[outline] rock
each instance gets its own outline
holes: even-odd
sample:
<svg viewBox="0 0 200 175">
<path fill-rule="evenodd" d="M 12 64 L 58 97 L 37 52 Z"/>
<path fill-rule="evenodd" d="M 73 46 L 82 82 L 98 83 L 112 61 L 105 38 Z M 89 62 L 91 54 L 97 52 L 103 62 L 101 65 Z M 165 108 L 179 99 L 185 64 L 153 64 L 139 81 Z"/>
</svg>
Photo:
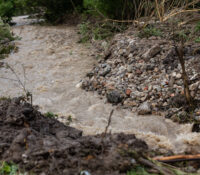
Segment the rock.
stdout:
<svg viewBox="0 0 200 175">
<path fill-rule="evenodd" d="M 128 65 L 127 70 L 129 73 L 132 73 L 133 67 L 132 65 Z"/>
<path fill-rule="evenodd" d="M 194 118 L 195 120 L 200 121 L 200 116 L 195 116 Z"/>
<path fill-rule="evenodd" d="M 131 89 L 126 89 L 126 95 L 130 96 L 131 92 L 132 92 Z"/>
<path fill-rule="evenodd" d="M 141 104 L 138 109 L 138 115 L 142 115 L 151 114 L 152 110 L 151 112 L 151 107 L 149 103 L 147 102 L 145 102 Z"/>
<path fill-rule="evenodd" d="M 180 79 L 182 76 L 179 72 L 176 76 L 177 79 Z"/>
<path fill-rule="evenodd" d="M 161 47 L 157 44 L 151 48 L 146 52 L 142 55 L 142 58 L 146 60 L 147 60 L 155 56 L 161 51 Z"/>
<path fill-rule="evenodd" d="M 118 91 L 114 90 L 115 91 L 108 92 L 106 95 L 108 102 L 115 104 L 120 103 L 122 100 L 123 99 L 121 95 Z"/>
<path fill-rule="evenodd" d="M 124 104 L 123 102 L 124 106 L 129 107 L 133 107 L 138 106 L 136 102 L 135 101 L 128 100 L 124 101 Z"/>
<path fill-rule="evenodd" d="M 108 44 L 106 41 L 103 41 L 101 44 L 101 45 L 105 50 L 107 48 Z"/>
<path fill-rule="evenodd" d="M 104 71 L 100 72 L 100 76 L 105 76 L 111 71 L 111 67 L 108 65 L 102 70 Z"/>
<path fill-rule="evenodd" d="M 82 83 L 84 82 L 80 81 L 76 86 L 76 88 L 81 88 L 82 87 Z"/>
<path fill-rule="evenodd" d="M 172 78 L 173 76 L 175 78 L 177 75 L 176 71 L 175 73 L 174 71 L 172 74 Z"/>
<path fill-rule="evenodd" d="M 175 49 L 171 44 L 171 41 L 157 37 L 153 37 L 148 39 L 144 38 L 143 39 L 133 36 L 126 34 L 115 36 L 109 49 L 109 59 L 105 59 L 99 60 L 99 65 L 95 66 L 92 71 L 88 74 L 88 79 L 85 90 L 96 90 L 100 95 L 104 95 L 117 89 L 123 96 L 123 104 L 125 107 L 130 106 L 139 106 L 145 102 L 149 102 L 154 111 L 165 110 L 169 110 L 173 107 L 179 107 L 187 105 L 184 97 L 183 100 L 176 100 L 178 95 L 183 95 L 184 93 L 183 83 L 181 75 L 181 66 L 178 61 Z M 186 70 L 190 79 L 191 96 L 200 101 L 200 85 L 196 82 L 200 82 L 199 75 L 200 65 L 198 56 L 193 54 L 191 55 L 188 51 L 185 55 L 185 64 Z M 121 97 L 115 97 L 109 100 L 113 103 L 117 103 L 121 101 Z M 192 51 L 200 46 L 193 46 Z M 153 103 L 158 104 L 153 108 Z M 132 109 L 136 111 L 136 107 L 132 107 Z M 131 102 L 137 103 L 132 105 Z"/>
<path fill-rule="evenodd" d="M 192 91 L 195 91 L 199 86 L 200 82 L 198 82 L 194 83 L 195 84 L 190 85 L 189 89 Z"/>
</svg>

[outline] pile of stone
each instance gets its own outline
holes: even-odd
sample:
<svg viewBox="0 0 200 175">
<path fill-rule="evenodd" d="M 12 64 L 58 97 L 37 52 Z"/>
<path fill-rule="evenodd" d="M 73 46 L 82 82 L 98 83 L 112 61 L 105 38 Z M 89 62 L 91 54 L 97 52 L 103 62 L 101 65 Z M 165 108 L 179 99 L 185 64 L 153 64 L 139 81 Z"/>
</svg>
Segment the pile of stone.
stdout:
<svg viewBox="0 0 200 175">
<path fill-rule="evenodd" d="M 129 31 L 123 34 L 119 34 L 115 36 L 109 48 L 105 53 L 105 56 L 98 63 L 82 82 L 82 88 L 88 91 L 96 91 L 101 95 L 106 96 L 108 102 L 115 104 L 121 105 L 126 108 L 129 108 L 134 111 L 138 111 L 139 114 L 146 114 L 154 112 L 156 113 L 163 110 L 166 110 L 172 107 L 175 97 L 179 96 L 183 96 L 184 93 L 181 69 L 174 45 L 174 41 L 158 37 L 153 36 L 149 38 L 144 38 L 142 39 L 133 34 L 134 32 Z M 184 56 L 186 69 L 190 82 L 190 88 L 192 96 L 200 100 L 200 75 L 200 45 L 196 43 L 187 43 L 184 48 Z"/>
</svg>

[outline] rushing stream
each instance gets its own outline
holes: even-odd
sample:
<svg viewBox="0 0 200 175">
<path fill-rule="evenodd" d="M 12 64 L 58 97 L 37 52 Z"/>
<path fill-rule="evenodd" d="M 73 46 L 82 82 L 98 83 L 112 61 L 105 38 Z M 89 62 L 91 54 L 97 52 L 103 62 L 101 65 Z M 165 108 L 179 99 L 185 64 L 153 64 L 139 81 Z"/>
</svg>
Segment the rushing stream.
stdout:
<svg viewBox="0 0 200 175">
<path fill-rule="evenodd" d="M 78 39 L 77 28 L 74 26 L 65 25 L 61 26 L 41 26 L 28 24 L 27 20 L 22 17 L 13 18 L 18 23 L 12 29 L 15 34 L 22 39 L 15 42 L 19 49 L 17 53 L 13 53 L 9 57 L 1 61 L 8 63 L 15 71 L 23 83 L 25 78 L 25 87 L 33 94 L 33 103 L 40 106 L 43 112 L 51 111 L 61 116 L 67 116 L 60 119 L 65 121 L 70 114 L 73 120 L 70 125 L 84 131 L 84 134 L 94 134 L 103 132 L 106 126 L 110 111 L 115 109 L 109 129 L 113 132 L 135 133 L 137 137 L 144 139 L 152 148 L 158 148 L 162 151 L 169 149 L 176 153 L 180 153 L 186 151 L 198 151 L 200 147 L 200 134 L 191 132 L 192 124 L 181 125 L 174 123 L 170 120 L 157 116 L 139 116 L 129 111 L 120 109 L 107 103 L 94 93 L 84 91 L 76 86 L 88 71 L 91 70 L 96 61 L 91 55 L 92 47 L 77 43 Z M 6 79 L 0 79 L 0 95 L 14 97 L 22 94 L 24 92 L 18 82 Z M 2 67 L 0 70 L 0 76 L 5 78 L 16 79 L 16 76 L 8 69 Z"/>
</svg>

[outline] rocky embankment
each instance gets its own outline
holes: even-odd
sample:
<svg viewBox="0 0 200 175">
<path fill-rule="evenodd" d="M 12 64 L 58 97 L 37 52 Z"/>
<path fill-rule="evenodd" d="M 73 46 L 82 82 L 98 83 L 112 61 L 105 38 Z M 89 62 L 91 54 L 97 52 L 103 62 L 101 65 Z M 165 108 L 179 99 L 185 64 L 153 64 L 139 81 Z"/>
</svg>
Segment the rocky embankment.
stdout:
<svg viewBox="0 0 200 175">
<path fill-rule="evenodd" d="M 115 36 L 109 48 L 105 53 L 105 56 L 98 63 L 82 82 L 82 88 L 88 91 L 96 91 L 101 95 L 105 96 L 110 103 L 121 105 L 125 108 L 129 108 L 133 111 L 138 111 L 138 114 L 143 114 L 158 113 L 162 111 L 167 111 L 170 113 L 178 110 L 185 102 L 184 95 L 183 97 L 184 92 L 181 69 L 175 49 L 174 45 L 174 41 L 158 36 L 153 36 L 149 38 L 139 38 L 132 29 L 123 34 L 119 34 Z M 191 94 L 196 100 L 200 100 L 200 81 L 199 72 L 200 64 L 199 60 L 200 56 L 200 47 L 199 43 L 193 43 L 185 43 L 184 52 L 184 56 L 186 69 L 190 82 L 190 86 Z M 194 117 L 198 118 L 198 109 Z"/>
</svg>

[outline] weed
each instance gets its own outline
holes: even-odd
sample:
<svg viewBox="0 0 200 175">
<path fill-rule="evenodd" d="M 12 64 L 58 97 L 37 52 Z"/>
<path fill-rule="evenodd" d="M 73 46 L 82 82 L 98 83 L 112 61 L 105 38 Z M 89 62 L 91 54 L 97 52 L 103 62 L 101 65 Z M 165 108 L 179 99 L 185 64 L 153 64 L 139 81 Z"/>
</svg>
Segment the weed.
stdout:
<svg viewBox="0 0 200 175">
<path fill-rule="evenodd" d="M 183 40 L 184 41 L 190 40 L 189 39 L 189 38 L 185 31 L 181 30 L 182 31 L 178 31 L 173 34 L 173 40 L 179 42 Z"/>
<path fill-rule="evenodd" d="M 59 115 L 52 113 L 54 112 L 48 112 L 44 114 L 45 117 L 52 118 L 57 118 L 58 116 Z"/>
<path fill-rule="evenodd" d="M 4 57 L 9 54 L 11 51 L 15 49 L 15 48 L 14 44 L 10 44 L 10 41 L 12 41 L 16 38 L 12 36 L 14 35 L 10 32 L 10 28 L 8 24 L 4 24 L 2 20 L 1 19 L 0 17 L 0 59 L 6 58 Z"/>
<path fill-rule="evenodd" d="M 196 24 L 195 28 L 195 32 L 199 32 L 200 30 L 200 21 Z"/>
<path fill-rule="evenodd" d="M 3 161 L 4 162 L 0 162 L 0 174 L 3 175 L 22 175 L 19 171 L 19 169 L 17 165 L 12 163 L 8 163 Z"/>
<path fill-rule="evenodd" d="M 70 124 L 72 121 L 72 116 L 70 114 L 67 119 L 66 125 L 70 125 Z"/>
<path fill-rule="evenodd" d="M 88 22 L 82 22 L 84 23 L 80 24 L 79 29 L 79 33 L 81 36 L 81 40 L 80 38 L 79 43 L 84 43 L 88 42 L 90 38 L 89 31 L 90 31 L 89 24 Z"/>
<path fill-rule="evenodd" d="M 0 96 L 0 101 L 10 100 L 12 98 L 2 96 L 1 98 Z"/>
<path fill-rule="evenodd" d="M 154 27 L 150 26 L 148 26 L 144 28 L 138 33 L 138 36 L 141 38 L 148 38 L 152 36 L 162 36 L 162 32 L 158 29 Z"/>
<path fill-rule="evenodd" d="M 83 22 L 79 27 L 79 33 L 81 36 L 79 43 L 85 43 L 93 39 L 94 40 L 102 40 L 107 39 L 112 37 L 115 33 L 124 31 L 127 28 L 126 25 L 120 25 L 116 23 L 104 22 L 104 23 L 96 21 L 95 23 L 87 22 Z"/>
<path fill-rule="evenodd" d="M 10 33 L 10 29 L 9 25 L 3 23 L 3 22 L 0 18 L 0 42 L 2 42 L 2 40 L 6 40 L 5 39 L 9 41 L 15 40 L 14 39 L 14 38 L 11 32 Z"/>
<path fill-rule="evenodd" d="M 200 43 L 200 37 L 196 38 L 195 42 L 198 43 Z"/>
<path fill-rule="evenodd" d="M 157 174 L 152 174 L 151 172 L 151 174 L 146 171 L 143 167 L 137 167 L 137 168 L 128 172 L 127 171 L 127 175 L 159 175 Z"/>
</svg>

